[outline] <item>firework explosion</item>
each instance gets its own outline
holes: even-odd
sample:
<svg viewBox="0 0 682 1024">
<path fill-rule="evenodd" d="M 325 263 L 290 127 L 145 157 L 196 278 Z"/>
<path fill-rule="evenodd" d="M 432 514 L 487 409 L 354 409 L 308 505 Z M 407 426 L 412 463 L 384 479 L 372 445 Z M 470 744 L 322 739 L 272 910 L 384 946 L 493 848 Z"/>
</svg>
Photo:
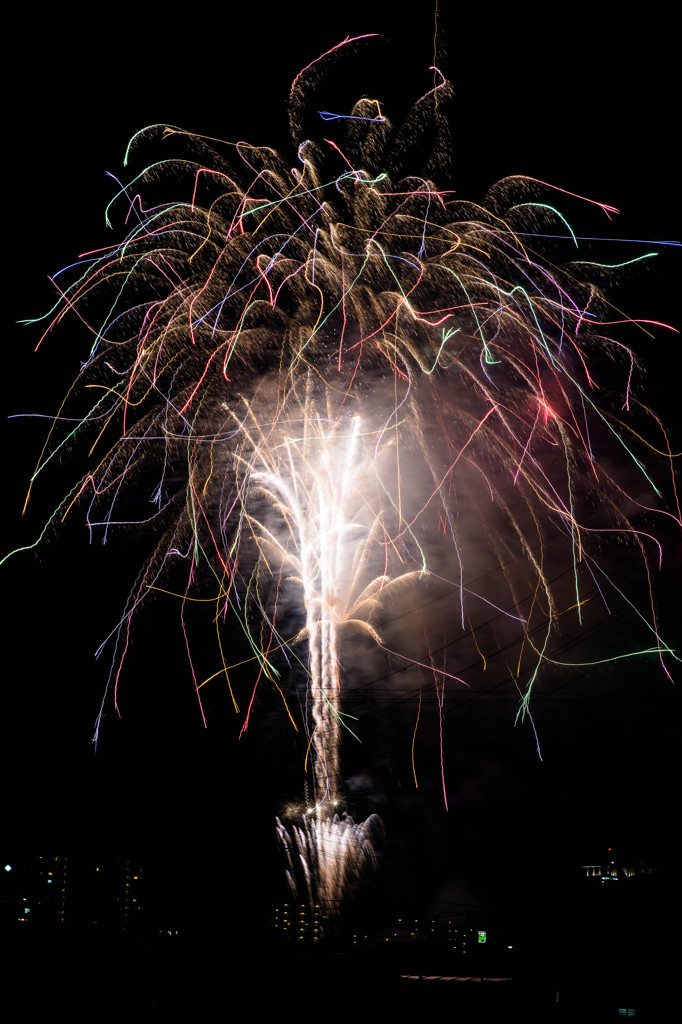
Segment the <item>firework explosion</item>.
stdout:
<svg viewBox="0 0 682 1024">
<path fill-rule="evenodd" d="M 363 98 L 348 115 L 321 114 L 333 137 L 314 142 L 300 136 L 312 64 L 291 88 L 291 123 L 299 161 L 294 170 L 274 151 L 241 143 L 227 149 L 175 128 L 154 125 L 133 137 L 125 162 L 147 144 L 184 149 L 145 168 L 116 195 L 107 213 L 126 222 L 125 239 L 109 249 L 87 254 L 68 273 L 46 334 L 74 312 L 92 331 L 92 349 L 56 418 L 33 479 L 65 443 L 88 445 L 91 466 L 51 519 L 60 520 L 77 504 L 103 541 L 114 526 L 146 523 L 159 537 L 154 553 L 140 573 L 117 631 L 107 698 L 118 708 L 118 686 L 134 617 L 148 593 L 164 588 L 179 592 L 183 604 L 208 591 L 215 601 L 216 673 L 203 680 L 190 664 L 202 717 L 202 686 L 226 681 L 245 731 L 262 687 L 276 688 L 292 726 L 307 736 L 305 758 L 314 796 L 301 824 L 277 829 L 298 895 L 336 905 L 372 859 L 377 819 L 358 824 L 342 813 L 341 737 L 354 729 L 343 703 L 346 654 L 354 643 L 370 643 L 388 663 L 430 677 L 441 713 L 447 688 L 470 686 L 494 648 L 503 649 L 525 713 L 541 667 L 558 661 L 552 644 L 560 615 L 615 592 L 628 600 L 600 563 L 600 548 L 610 535 L 627 540 L 638 552 L 648 580 L 661 558 L 656 538 L 639 525 L 641 512 L 664 507 L 649 463 L 670 451 L 661 425 L 631 394 L 635 357 L 610 331 L 621 321 L 588 278 L 595 265 L 578 261 L 559 269 L 547 258 L 545 236 L 563 236 L 575 248 L 579 242 L 554 204 L 559 190 L 524 177 L 498 182 L 481 204 L 468 203 L 407 172 L 413 138 L 428 124 L 435 155 L 445 144 L 446 124 L 439 110 L 449 90 L 443 81 L 418 102 L 402 129 L 395 132 L 376 101 Z M 448 639 L 437 651 L 427 628 L 398 632 L 386 611 L 414 598 L 430 579 L 449 591 Z M 252 652 L 254 676 L 245 712 L 239 713 L 223 639 L 236 616 Z M 638 612 L 652 638 L 646 653 L 673 657 L 658 635 L 653 599 Z M 297 711 L 281 678 L 295 669 L 306 676 L 305 698 Z M 641 421 L 657 433 L 651 446 L 642 439 Z M 162 193 L 170 185 L 185 198 L 169 201 Z"/>
</svg>

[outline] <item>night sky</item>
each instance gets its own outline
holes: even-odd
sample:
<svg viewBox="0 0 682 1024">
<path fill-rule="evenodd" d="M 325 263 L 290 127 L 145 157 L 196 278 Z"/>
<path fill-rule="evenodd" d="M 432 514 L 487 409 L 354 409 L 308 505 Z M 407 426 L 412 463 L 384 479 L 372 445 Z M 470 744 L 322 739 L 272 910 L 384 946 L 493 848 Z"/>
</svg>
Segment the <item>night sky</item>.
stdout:
<svg viewBox="0 0 682 1024">
<path fill-rule="evenodd" d="M 277 870 L 272 818 L 286 801 L 299 798 L 303 776 L 275 703 L 265 699 L 245 740 L 225 691 L 208 697 L 209 729 L 202 728 L 174 605 L 159 598 L 139 616 L 121 686 L 121 720 L 109 705 L 98 752 L 90 743 L 109 665 L 94 653 L 116 623 L 147 551 L 144 535 L 116 532 L 107 547 L 91 546 L 77 514 L 35 551 L 18 555 L 4 567 L 3 814 L 7 849 L 28 852 L 112 849 L 170 860 L 221 864 L 243 891 L 271 892 Z M 379 95 L 393 121 L 432 85 L 433 5 L 416 5 L 413 18 L 394 25 L 383 6 L 371 3 L 328 9 L 319 19 L 312 4 L 296 4 L 289 14 L 199 14 L 197 24 L 121 18 L 81 44 L 63 20 L 44 24 L 16 83 L 6 164 L 12 264 L 6 302 L 5 413 L 54 413 L 80 365 L 66 329 L 57 331 L 34 356 L 39 330 L 15 322 L 44 312 L 53 300 L 47 275 L 109 240 L 102 212 L 116 185 L 104 172 L 125 176 L 121 161 L 129 135 L 149 123 L 164 122 L 220 138 L 287 147 L 286 100 L 289 84 L 300 68 L 348 35 L 383 33 L 353 65 L 353 95 Z M 534 712 L 544 760 L 539 761 L 530 724 L 514 728 L 515 706 L 506 691 L 452 704 L 445 721 L 449 812 L 443 808 L 435 757 L 425 760 L 420 791 L 409 787 L 410 710 L 384 682 L 373 688 L 382 722 L 366 725 L 382 744 L 349 754 L 349 786 L 362 813 L 378 810 L 388 831 L 383 863 L 389 886 L 424 903 L 466 900 L 471 877 L 487 899 L 486 886 L 510 892 L 521 877 L 599 860 L 608 845 L 660 865 L 672 862 L 676 692 L 654 659 L 547 676 L 538 686 Z M 617 238 L 675 239 L 677 162 L 673 155 L 675 103 L 670 25 L 637 23 L 625 28 L 577 17 L 558 27 L 481 13 L 463 18 L 441 5 L 438 64 L 454 85 L 452 181 L 462 195 L 476 200 L 504 174 L 524 173 L 616 206 L 623 214 L 611 223 L 595 211 L 579 227 Z M 34 539 L 79 464 L 68 456 L 47 475 L 23 521 L 20 506 L 47 427 L 45 419 L 5 420 L 6 455 L 3 551 Z M 678 253 L 664 249 L 646 268 L 626 275 L 615 299 L 629 314 L 678 324 Z M 672 376 L 680 336 L 659 329 L 636 344 L 647 369 L 646 399 L 665 419 L 678 450 L 682 439 Z M 680 553 L 679 532 L 662 530 L 666 565 L 656 591 L 664 638 L 676 646 Z M 627 617 L 594 623 L 599 645 L 608 651 L 625 646 L 635 623 Z M 644 244 L 616 247 L 619 259 L 649 251 Z"/>
</svg>

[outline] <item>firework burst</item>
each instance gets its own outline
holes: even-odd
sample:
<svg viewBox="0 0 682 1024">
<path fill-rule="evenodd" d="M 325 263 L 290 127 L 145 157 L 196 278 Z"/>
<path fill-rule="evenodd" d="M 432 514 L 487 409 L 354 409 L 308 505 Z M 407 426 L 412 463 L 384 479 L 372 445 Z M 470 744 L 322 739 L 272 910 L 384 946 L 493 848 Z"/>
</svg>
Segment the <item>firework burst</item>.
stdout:
<svg viewBox="0 0 682 1024">
<path fill-rule="evenodd" d="M 222 635 L 235 613 L 252 651 L 254 678 L 240 729 L 247 729 L 260 687 L 276 687 L 293 725 L 307 737 L 306 766 L 312 765 L 314 801 L 301 826 L 278 827 L 293 882 L 303 872 L 307 897 L 337 902 L 372 857 L 376 820 L 358 824 L 342 816 L 341 734 L 352 726 L 343 709 L 344 643 L 353 638 L 373 643 L 387 660 L 433 676 L 441 709 L 446 686 L 470 686 L 464 670 L 438 660 L 425 630 L 401 644 L 381 623 L 391 600 L 436 577 L 451 594 L 447 642 L 483 661 L 494 640 L 485 623 L 493 616 L 522 696 L 522 715 L 543 665 L 557 661 L 552 645 L 560 614 L 614 589 L 600 562 L 599 549 L 608 537 L 624 538 L 638 550 L 648 582 L 661 554 L 653 531 L 640 524 L 640 513 L 666 513 L 652 462 L 671 457 L 661 424 L 631 394 L 635 361 L 613 324 L 623 322 L 589 280 L 590 265 L 578 261 L 559 269 L 546 255 L 549 234 L 579 242 L 555 205 L 560 190 L 525 177 L 496 184 L 482 203 L 465 202 L 404 168 L 418 126 L 429 124 L 436 154 L 443 143 L 445 82 L 421 99 L 401 130 L 395 133 L 377 101 L 363 98 L 348 115 L 334 118 L 334 138 L 301 139 L 308 69 L 293 84 L 291 110 L 298 161 L 293 170 L 277 152 L 241 143 L 228 148 L 168 126 L 153 126 L 133 136 L 125 163 L 150 144 L 165 153 L 118 191 L 106 214 L 126 224 L 122 242 L 89 255 L 57 279 L 59 295 L 46 335 L 75 313 L 91 331 L 92 347 L 55 421 L 33 479 L 63 444 L 88 444 L 89 469 L 52 517 L 85 507 L 89 529 L 104 539 L 116 525 L 147 524 L 157 535 L 156 549 L 138 578 L 117 631 L 108 694 L 115 704 L 132 622 L 148 593 L 182 577 L 182 605 L 200 591 L 214 595 L 217 667 L 208 680 L 191 671 L 202 715 L 202 687 L 221 678 L 232 688 Z M 302 665 L 308 689 L 300 714 L 287 697 L 282 673 Z M 653 600 L 638 612 L 650 631 L 652 651 L 664 662 L 673 655 L 659 638 Z M 634 413 L 658 434 L 649 445 Z M 573 583 L 556 586 L 557 563 Z M 89 401 L 74 414 L 69 403 Z"/>
</svg>

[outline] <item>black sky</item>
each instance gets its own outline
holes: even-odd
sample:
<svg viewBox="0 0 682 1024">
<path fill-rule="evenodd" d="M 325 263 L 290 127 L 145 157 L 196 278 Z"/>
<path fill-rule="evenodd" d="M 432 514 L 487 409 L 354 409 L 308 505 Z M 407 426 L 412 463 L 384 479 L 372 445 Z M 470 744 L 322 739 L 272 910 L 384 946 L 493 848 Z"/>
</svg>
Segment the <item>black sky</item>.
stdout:
<svg viewBox="0 0 682 1024">
<path fill-rule="evenodd" d="M 139 625 L 121 699 L 122 721 L 110 717 L 97 755 L 90 741 L 108 670 L 93 654 L 117 620 L 145 550 L 142 539 L 119 536 L 107 548 L 91 547 L 76 520 L 37 551 L 19 556 L 3 570 L 5 645 L 3 744 L 6 836 L 16 849 L 157 846 L 223 859 L 235 876 L 255 874 L 261 850 L 272 846 L 272 815 L 298 775 L 286 764 L 287 740 L 253 731 L 240 743 L 227 699 L 217 700 L 210 730 L 203 730 L 186 668 L 181 635 L 159 602 Z M 169 23 L 129 14 L 96 31 L 60 20 L 41 25 L 27 61 L 14 84 L 7 190 L 12 268 L 7 302 L 5 412 L 53 412 L 79 367 L 65 330 L 48 339 L 40 355 L 31 353 L 38 332 L 14 321 L 43 313 L 53 298 L 46 276 L 84 251 L 110 242 L 102 213 L 115 185 L 105 172 L 123 176 L 122 159 L 128 136 L 148 123 L 165 122 L 220 138 L 286 147 L 286 98 L 290 82 L 299 69 L 346 36 L 379 31 L 385 38 L 367 47 L 366 70 L 355 60 L 353 93 L 377 93 L 395 118 L 430 87 L 433 58 L 433 4 L 420 5 L 399 23 L 372 2 L 339 9 L 300 4 L 285 10 L 198 12 L 196 22 Z M 441 4 L 436 58 L 456 90 L 452 118 L 454 184 L 462 195 L 480 199 L 489 185 L 506 174 L 525 173 L 619 207 L 623 215 L 612 223 L 594 216 L 590 222 L 607 236 L 661 240 L 676 238 L 675 82 L 672 67 L 671 26 L 656 21 L 624 25 L 591 20 L 574 8 L 561 25 L 482 11 L 461 16 L 454 4 Z M 425 858 L 443 883 L 465 864 L 507 862 L 518 868 L 530 858 L 578 860 L 618 843 L 653 859 L 671 857 L 670 780 L 673 771 L 674 691 L 654 663 L 552 681 L 536 715 L 545 761 L 538 762 L 530 729 L 514 729 L 514 707 L 501 701 L 453 711 L 449 721 L 451 810 L 445 815 L 432 779 L 418 796 L 395 787 L 382 810 L 397 832 L 410 834 L 399 868 L 418 878 Z M 21 504 L 46 421 L 13 419 L 5 423 L 7 466 L 3 550 L 33 539 L 60 494 L 57 468 L 22 521 Z M 667 248 L 618 293 L 628 313 L 676 323 L 679 256 Z M 660 410 L 680 443 L 679 421 L 671 372 L 680 337 L 660 331 L 640 347 L 649 375 L 648 403 Z M 666 638 L 675 645 L 675 571 L 668 567 L 660 593 Z M 680 567 L 679 540 L 669 562 Z M 284 730 L 267 717 L 261 729 Z"/>
</svg>

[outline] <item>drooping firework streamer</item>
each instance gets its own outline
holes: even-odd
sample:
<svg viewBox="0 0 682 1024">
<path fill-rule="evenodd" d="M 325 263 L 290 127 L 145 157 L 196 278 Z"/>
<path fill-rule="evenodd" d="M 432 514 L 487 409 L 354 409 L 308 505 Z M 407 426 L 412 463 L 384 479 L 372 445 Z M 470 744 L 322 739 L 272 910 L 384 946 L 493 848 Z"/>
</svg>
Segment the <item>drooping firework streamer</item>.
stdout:
<svg viewBox="0 0 682 1024">
<path fill-rule="evenodd" d="M 523 716 L 542 666 L 559 660 L 552 645 L 560 612 L 603 598 L 611 585 L 598 553 L 603 540 L 623 537 L 637 550 L 649 582 L 661 554 L 655 535 L 639 523 L 639 512 L 666 514 L 655 463 L 668 444 L 659 422 L 631 395 L 634 356 L 611 330 L 621 320 L 588 279 L 585 262 L 558 268 L 544 254 L 551 234 L 579 244 L 555 204 L 559 190 L 525 177 L 500 181 L 481 204 L 462 201 L 428 180 L 446 140 L 444 81 L 420 100 L 401 130 L 395 133 L 376 100 L 362 99 L 347 116 L 321 112 L 325 137 L 315 141 L 299 136 L 313 64 L 293 84 L 290 117 L 299 160 L 294 170 L 274 151 L 241 143 L 228 148 L 168 126 L 152 126 L 134 135 L 125 163 L 147 144 L 165 153 L 118 192 L 106 213 L 126 224 L 123 241 L 83 259 L 56 279 L 59 296 L 46 335 L 74 312 L 92 331 L 92 349 L 55 420 L 33 479 L 64 444 L 89 444 L 89 469 L 53 515 L 56 520 L 83 506 L 89 528 L 100 535 L 132 522 L 131 500 L 158 539 L 119 623 L 106 698 L 116 700 L 130 629 L 147 594 L 183 574 L 182 601 L 208 590 L 215 600 L 217 670 L 209 679 L 231 681 L 220 632 L 235 614 L 253 654 L 254 679 L 241 730 L 248 728 L 258 688 L 275 686 L 295 727 L 304 727 L 314 799 L 300 826 L 278 827 L 296 892 L 335 907 L 373 855 L 374 818 L 358 825 L 342 814 L 341 733 L 354 730 L 344 711 L 344 645 L 355 636 L 374 644 L 388 663 L 435 674 L 439 715 L 449 687 L 468 686 L 467 656 L 478 666 L 497 643 L 520 687 Z M 427 629 L 405 630 L 399 643 L 386 620 L 391 601 L 430 579 L 447 588 L 452 608 L 447 647 L 470 653 L 449 661 L 430 648 Z M 284 692 L 284 665 L 304 666 L 308 693 L 300 717 Z M 636 610 L 665 669 L 672 653 L 659 637 L 653 601 Z M 428 125 L 433 149 L 416 169 L 406 166 L 422 126 Z M 74 428 L 69 402 L 91 395 Z M 596 449 L 628 460 L 620 474 Z M 658 434 L 650 445 L 642 438 L 641 419 Z M 203 681 L 191 667 L 201 715 Z M 300 609 L 298 626 L 290 630 L 292 605 Z M 617 403 L 612 397 L 615 376 L 623 383 Z M 170 184 L 181 199 L 164 197 Z"/>
</svg>

